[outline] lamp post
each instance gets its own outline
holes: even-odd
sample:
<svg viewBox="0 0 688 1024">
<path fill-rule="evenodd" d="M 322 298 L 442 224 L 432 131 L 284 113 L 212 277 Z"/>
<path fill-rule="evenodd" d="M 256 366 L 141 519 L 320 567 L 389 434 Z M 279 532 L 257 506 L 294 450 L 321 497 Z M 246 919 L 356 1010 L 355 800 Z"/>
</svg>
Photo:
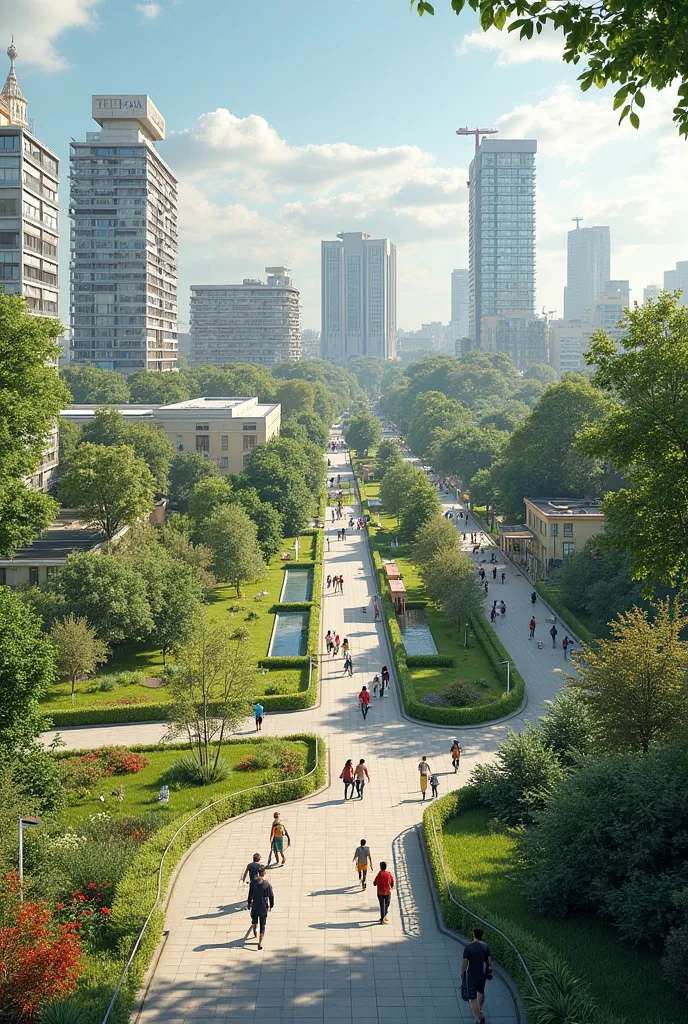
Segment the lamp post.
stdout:
<svg viewBox="0 0 688 1024">
<path fill-rule="evenodd" d="M 468 646 L 469 622 L 465 624 L 464 641 L 464 647 L 467 648 Z"/>
<path fill-rule="evenodd" d="M 508 696 L 510 692 L 510 662 L 507 660 L 501 662 L 502 665 L 506 665 L 506 692 Z"/>
<path fill-rule="evenodd" d="M 18 855 L 19 879 L 19 890 L 20 900 L 23 901 L 23 842 L 24 828 L 34 827 L 41 824 L 39 819 L 32 817 L 20 817 L 18 823 L 19 850 Z"/>
</svg>

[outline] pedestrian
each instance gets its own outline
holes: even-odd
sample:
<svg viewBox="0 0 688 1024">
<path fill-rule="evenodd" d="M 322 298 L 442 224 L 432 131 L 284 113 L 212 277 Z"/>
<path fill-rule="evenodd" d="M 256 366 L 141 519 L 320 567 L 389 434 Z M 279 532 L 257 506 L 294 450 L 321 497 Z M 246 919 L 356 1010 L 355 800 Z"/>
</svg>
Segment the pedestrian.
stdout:
<svg viewBox="0 0 688 1024">
<path fill-rule="evenodd" d="M 504 617 L 506 612 L 506 605 L 504 601 L 502 600 L 500 604 L 500 613 L 502 617 Z"/>
<path fill-rule="evenodd" d="M 364 759 L 361 759 L 354 770 L 356 789 L 359 799 L 363 800 L 363 793 L 366 781 L 370 782 L 368 771 Z"/>
<path fill-rule="evenodd" d="M 345 656 L 348 654 L 349 650 L 349 643 L 348 638 L 345 637 L 342 642 L 342 651 Z"/>
<path fill-rule="evenodd" d="M 485 578 L 485 569 L 481 567 L 479 570 L 479 574 L 481 582 L 483 582 Z"/>
<path fill-rule="evenodd" d="M 353 662 L 352 657 L 349 653 L 348 658 L 348 663 L 347 667 L 349 676 L 352 677 L 353 675 Z"/>
<path fill-rule="evenodd" d="M 264 713 L 264 709 L 262 705 L 259 701 L 254 707 L 254 714 L 255 718 L 256 732 L 260 732 L 262 728 Z"/>
<path fill-rule="evenodd" d="M 484 583 L 484 589 L 486 596 L 488 593 L 488 583 L 487 579 Z"/>
<path fill-rule="evenodd" d="M 326 579 L 327 589 L 329 589 L 332 583 L 332 575 L 328 574 Z"/>
<path fill-rule="evenodd" d="M 556 645 L 556 639 L 558 632 L 555 625 L 553 624 L 549 632 L 552 639 L 552 645 L 554 649 Z"/>
<path fill-rule="evenodd" d="M 266 927 L 267 915 L 274 907 L 274 893 L 271 885 L 265 877 L 266 869 L 261 866 L 258 871 L 257 876 L 250 882 L 247 905 L 251 915 L 252 929 L 254 938 L 258 936 L 258 949 L 262 949 Z M 258 934 L 258 924 L 261 928 Z"/>
<path fill-rule="evenodd" d="M 529 625 L 529 639 L 533 639 L 535 635 L 536 621 L 532 616 Z"/>
<path fill-rule="evenodd" d="M 454 773 L 458 773 L 460 766 L 461 749 L 457 739 L 454 738 L 450 751 Z"/>
<path fill-rule="evenodd" d="M 346 532 L 346 528 L 344 527 L 343 526 L 341 531 L 342 535 L 342 540 L 345 540 Z"/>
<path fill-rule="evenodd" d="M 439 780 L 437 775 L 433 773 L 430 777 L 431 795 L 431 799 L 438 797 L 438 792 Z"/>
<path fill-rule="evenodd" d="M 534 606 L 537 600 L 537 595 L 536 591 L 533 590 L 531 594 L 531 604 Z"/>
<path fill-rule="evenodd" d="M 386 665 L 382 667 L 381 674 L 381 692 L 380 696 L 383 697 L 385 692 L 385 689 L 389 689 L 390 675 L 389 671 Z"/>
<path fill-rule="evenodd" d="M 493 606 L 490 611 L 490 619 L 492 624 L 494 624 L 496 616 L 496 609 L 494 605 Z"/>
<path fill-rule="evenodd" d="M 370 700 L 370 695 L 365 685 L 364 684 L 358 698 L 360 703 L 363 720 L 365 721 L 368 712 Z"/>
<path fill-rule="evenodd" d="M 497 568 L 498 567 L 494 566 L 492 572 L 493 580 L 496 580 L 497 576 Z"/>
<path fill-rule="evenodd" d="M 428 782 L 428 779 L 431 773 L 431 769 L 427 761 L 426 755 L 423 755 L 421 760 L 418 765 L 418 769 L 420 777 L 420 788 L 422 795 L 422 800 L 426 800 L 426 794 Z"/>
<path fill-rule="evenodd" d="M 338 656 L 340 645 L 340 639 L 339 634 L 336 634 L 334 640 L 334 646 L 333 650 L 334 656 Z"/>
<path fill-rule="evenodd" d="M 505 583 L 505 572 L 502 572 L 501 575 L 501 582 L 503 586 Z"/>
<path fill-rule="evenodd" d="M 462 535 L 462 539 L 465 543 L 466 538 L 466 534 L 464 532 Z"/>
<path fill-rule="evenodd" d="M 336 521 L 335 520 L 335 510 L 333 509 L 331 510 L 332 522 Z"/>
<path fill-rule="evenodd" d="M 261 863 L 261 856 L 258 852 L 253 855 L 252 861 L 248 863 L 242 876 L 241 881 L 246 882 L 248 875 L 248 884 L 250 884 L 258 874 L 259 870 L 263 866 Z"/>
<path fill-rule="evenodd" d="M 369 847 L 367 845 L 365 839 L 361 839 L 360 844 L 354 854 L 353 861 L 357 868 L 359 880 L 363 891 L 367 888 L 367 877 L 368 865 L 372 869 L 373 865 Z"/>
<path fill-rule="evenodd" d="M 325 638 L 326 640 L 326 650 L 328 654 L 330 653 L 333 641 L 332 640 L 332 635 L 331 630 L 328 630 Z"/>
<path fill-rule="evenodd" d="M 327 553 L 328 552 L 330 551 L 330 541 L 329 536 L 326 536 Z"/>
<path fill-rule="evenodd" d="M 562 642 L 562 646 L 563 648 L 565 661 L 567 661 L 567 654 L 569 646 L 571 642 L 568 636 L 566 634 Z"/>
<path fill-rule="evenodd" d="M 378 601 L 377 597 L 374 597 L 373 601 L 374 617 L 375 620 L 378 620 L 380 616 Z"/>
<path fill-rule="evenodd" d="M 479 1023 L 484 1024 L 483 1008 L 485 996 L 485 982 L 492 979 L 491 951 L 488 944 L 483 941 L 483 930 L 479 928 L 473 928 L 473 941 L 464 947 L 461 969 L 462 989 L 466 994 L 474 1016 Z"/>
<path fill-rule="evenodd" d="M 354 770 L 351 758 L 347 760 L 344 767 L 340 775 L 340 779 L 344 782 L 344 800 L 351 799 L 347 795 L 350 786 L 353 797 L 354 785 Z"/>
<path fill-rule="evenodd" d="M 281 855 L 282 865 L 285 863 L 284 848 L 284 838 L 286 837 L 288 844 L 290 848 L 290 838 L 285 826 L 281 820 L 281 816 L 279 812 L 274 812 L 270 835 L 270 853 L 268 859 L 268 868 L 274 852 L 276 865 L 279 861 Z"/>
<path fill-rule="evenodd" d="M 343 593 L 343 584 L 344 580 L 343 575 L 339 575 L 339 587 L 340 593 L 344 594 Z"/>
<path fill-rule="evenodd" d="M 343 671 L 345 675 L 348 671 L 350 656 L 347 652 L 344 656 L 344 660 Z"/>
<path fill-rule="evenodd" d="M 387 924 L 389 908 L 391 897 L 391 892 L 394 887 L 394 880 L 392 874 L 388 871 L 386 862 L 382 861 L 379 865 L 380 869 L 372 884 L 376 887 L 380 909 L 380 924 Z"/>
<path fill-rule="evenodd" d="M 372 690 L 374 698 L 379 698 L 379 692 L 380 680 L 378 675 L 376 674 L 372 682 Z"/>
</svg>

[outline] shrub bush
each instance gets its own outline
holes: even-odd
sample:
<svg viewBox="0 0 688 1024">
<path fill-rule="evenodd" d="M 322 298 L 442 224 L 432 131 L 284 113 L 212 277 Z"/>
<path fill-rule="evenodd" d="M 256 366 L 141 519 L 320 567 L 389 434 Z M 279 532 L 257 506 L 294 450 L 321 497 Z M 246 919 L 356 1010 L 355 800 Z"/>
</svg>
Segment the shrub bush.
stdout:
<svg viewBox="0 0 688 1024">
<path fill-rule="evenodd" d="M 116 681 L 109 676 L 105 676 L 99 681 L 97 689 L 101 692 L 109 692 L 113 691 L 116 687 Z M 60 1004 L 63 1005 L 68 1005 L 66 1004 Z"/>
<path fill-rule="evenodd" d="M 427 667 L 446 668 L 454 667 L 455 659 L 450 656 L 438 655 L 406 655 L 406 663 L 409 668 L 423 668 Z"/>
<path fill-rule="evenodd" d="M 102 777 L 108 777 L 132 774 L 136 774 L 149 765 L 151 761 L 139 754 L 131 752 L 126 746 L 104 746 L 88 752 L 81 757 L 81 764 L 94 764 L 98 766 Z"/>
<path fill-rule="evenodd" d="M 69 1001 L 51 1002 L 41 1010 L 37 1019 L 38 1024 L 88 1024 L 84 1012 L 76 1004 Z"/>
<path fill-rule="evenodd" d="M 450 685 L 446 687 L 442 694 L 446 702 L 453 707 L 466 707 L 474 705 L 480 702 L 482 698 L 481 694 L 473 689 L 465 679 L 456 679 Z"/>
<path fill-rule="evenodd" d="M 219 782 L 226 781 L 230 773 L 230 767 L 224 758 L 220 756 L 215 764 L 214 758 L 208 763 L 201 763 L 196 755 L 188 753 L 178 758 L 166 773 L 169 780 L 180 782 L 184 784 L 201 786 Z"/>
</svg>

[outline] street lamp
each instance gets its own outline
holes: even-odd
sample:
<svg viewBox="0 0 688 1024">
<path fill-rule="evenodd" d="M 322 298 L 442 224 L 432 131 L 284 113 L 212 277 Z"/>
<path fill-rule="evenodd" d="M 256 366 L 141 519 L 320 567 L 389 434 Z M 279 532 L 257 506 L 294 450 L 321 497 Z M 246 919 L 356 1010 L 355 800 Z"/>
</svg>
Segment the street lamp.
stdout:
<svg viewBox="0 0 688 1024">
<path fill-rule="evenodd" d="M 506 665 L 506 686 L 507 684 L 506 692 L 508 696 L 510 692 L 510 662 L 507 660 L 501 662 L 502 665 Z"/>
<path fill-rule="evenodd" d="M 40 819 L 32 817 L 20 817 L 18 823 L 19 849 L 18 858 L 19 856 L 19 888 L 20 900 L 23 901 L 23 839 L 24 829 L 40 825 Z"/>
<path fill-rule="evenodd" d="M 468 646 L 469 622 L 465 624 L 464 641 L 464 647 L 467 648 Z"/>
</svg>

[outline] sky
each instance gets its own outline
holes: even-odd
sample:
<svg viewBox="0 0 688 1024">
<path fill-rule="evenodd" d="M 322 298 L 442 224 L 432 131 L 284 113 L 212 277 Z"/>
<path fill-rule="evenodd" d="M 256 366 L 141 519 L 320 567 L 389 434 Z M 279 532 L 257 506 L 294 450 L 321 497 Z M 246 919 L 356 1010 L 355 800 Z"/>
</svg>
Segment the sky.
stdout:
<svg viewBox="0 0 688 1024">
<path fill-rule="evenodd" d="M 613 279 L 630 279 L 632 300 L 642 301 L 643 286 L 663 282 L 663 271 L 688 258 L 687 142 L 679 139 L 671 119 L 672 93 L 648 95 L 639 131 L 617 123 L 610 90 L 579 92 L 575 69 L 561 62 L 561 40 L 553 34 L 523 43 L 505 32 L 482 33 L 472 12 L 454 16 L 448 0 L 435 0 L 435 17 L 418 18 L 403 0 L 0 0 L 0 24 L 18 48 L 17 72 L 38 137 L 61 157 L 62 313 L 68 315 L 68 142 L 98 128 L 89 115 L 92 93 L 148 93 L 167 121 L 167 138 L 158 148 L 179 179 L 180 266 L 179 321 L 187 320 L 189 284 L 240 282 L 244 277 L 264 277 L 265 266 L 288 265 L 302 297 L 302 327 L 320 328 L 320 241 L 346 229 L 389 238 L 398 248 L 398 326 L 411 331 L 424 322 L 450 319 L 450 270 L 468 265 L 467 168 L 473 153 L 474 139 L 454 134 L 459 126 L 495 127 L 499 138 L 537 138 L 537 309 L 563 316 L 567 232 L 578 214 L 584 226 L 611 225 Z"/>
</svg>

